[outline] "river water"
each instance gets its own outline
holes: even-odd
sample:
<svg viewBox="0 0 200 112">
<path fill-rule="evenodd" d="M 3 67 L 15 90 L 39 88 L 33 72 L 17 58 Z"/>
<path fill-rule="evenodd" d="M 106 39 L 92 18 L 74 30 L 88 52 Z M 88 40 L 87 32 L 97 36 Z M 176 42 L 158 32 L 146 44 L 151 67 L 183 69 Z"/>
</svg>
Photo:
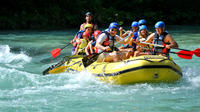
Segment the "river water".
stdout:
<svg viewBox="0 0 200 112">
<path fill-rule="evenodd" d="M 61 111 L 70 112 L 200 112 L 200 57 L 192 56 L 194 57 L 190 60 L 183 59 L 174 54 L 171 55 L 174 60 L 183 70 L 183 77 L 175 83 L 169 83 L 150 84 L 146 83 L 142 84 L 124 85 L 113 85 L 100 82 L 94 77 L 85 71 L 76 73 L 64 73 L 60 74 L 43 76 L 42 71 L 60 60 L 65 55 L 71 55 L 71 46 L 69 46 L 62 51 L 60 56 L 55 59 L 51 58 L 50 51 L 56 48 L 61 48 L 71 40 L 77 30 L 68 30 L 64 31 L 4 31 L 0 32 L 0 112 L 13 112 L 15 111 L 19 112 L 28 111 L 33 112 L 37 111 L 46 112 L 46 111 L 53 112 L 63 112 Z M 196 26 L 169 26 L 168 31 L 178 43 L 181 48 L 193 50 L 200 47 L 200 27 Z"/>
</svg>

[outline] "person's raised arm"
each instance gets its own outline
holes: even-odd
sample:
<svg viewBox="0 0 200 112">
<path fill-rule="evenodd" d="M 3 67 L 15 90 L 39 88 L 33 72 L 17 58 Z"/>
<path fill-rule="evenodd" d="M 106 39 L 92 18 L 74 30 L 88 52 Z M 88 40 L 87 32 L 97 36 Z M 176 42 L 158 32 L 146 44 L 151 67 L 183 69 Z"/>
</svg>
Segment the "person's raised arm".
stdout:
<svg viewBox="0 0 200 112">
<path fill-rule="evenodd" d="M 122 35 L 123 31 L 123 27 L 120 27 L 119 29 L 120 33 L 120 37 L 123 38 L 125 37 L 122 37 L 123 33 Z"/>
<path fill-rule="evenodd" d="M 92 43 L 88 46 L 90 47 L 89 50 L 90 48 L 90 53 L 93 54 L 94 52 L 93 51 L 93 47 Z"/>
<path fill-rule="evenodd" d="M 88 43 L 87 47 L 86 45 L 85 51 L 86 55 L 90 55 L 90 53 L 88 52 L 90 48 L 89 45 L 90 47 L 90 43 Z"/>
<path fill-rule="evenodd" d="M 151 33 L 153 34 L 149 35 L 144 43 L 152 43 L 155 33 Z M 144 47 L 148 45 L 147 44 L 139 43 L 142 41 L 138 42 L 137 43 L 137 44 Z"/>
<path fill-rule="evenodd" d="M 120 39 L 118 37 L 117 41 L 120 41 L 121 45 L 122 44 L 126 44 L 129 43 L 131 39 L 134 35 L 133 36 L 133 32 L 130 32 L 127 39 L 125 39 L 122 41 L 118 40 Z"/>
<path fill-rule="evenodd" d="M 80 32 L 81 30 L 84 31 L 84 25 L 86 24 L 81 24 L 80 27 Z"/>
<path fill-rule="evenodd" d="M 153 40 L 155 33 L 152 33 L 152 34 L 148 36 L 146 41 L 144 42 L 147 43 L 151 43 Z"/>
<path fill-rule="evenodd" d="M 75 50 L 74 55 L 77 55 L 79 47 L 79 46 L 78 44 Z"/>
</svg>

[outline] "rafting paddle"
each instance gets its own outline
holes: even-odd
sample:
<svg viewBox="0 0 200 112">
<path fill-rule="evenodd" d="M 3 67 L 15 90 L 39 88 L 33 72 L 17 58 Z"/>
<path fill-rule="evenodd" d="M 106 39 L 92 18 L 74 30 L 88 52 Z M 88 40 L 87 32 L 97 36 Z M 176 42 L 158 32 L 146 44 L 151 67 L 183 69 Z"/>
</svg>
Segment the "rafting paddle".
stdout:
<svg viewBox="0 0 200 112">
<path fill-rule="evenodd" d="M 179 52 L 176 53 L 180 54 L 178 56 L 182 58 L 189 59 L 191 59 L 194 53 L 197 57 L 200 57 L 200 48 L 198 48 L 194 50 L 190 50 L 178 48 L 170 48 L 172 49 L 183 50 Z M 165 47 L 162 45 L 154 44 L 150 43 L 140 42 L 140 43 L 148 45 L 150 45 L 158 47 Z"/>
<path fill-rule="evenodd" d="M 51 66 L 43 71 L 43 75 L 49 74 L 49 71 L 54 70 L 52 71 L 57 71 L 56 67 L 57 68 L 59 68 L 59 71 L 63 71 L 68 69 L 67 68 L 77 63 L 76 61 L 75 63 L 65 67 L 60 67 L 64 65 L 63 64 L 72 59 L 83 57 L 80 55 L 73 55 L 71 56 L 67 56 L 63 57 L 63 59 L 59 62 L 56 64 Z M 80 51 L 85 50 L 85 47 L 83 48 L 78 52 L 82 52 Z"/>
<path fill-rule="evenodd" d="M 200 48 L 198 48 L 194 50 L 193 49 L 193 53 L 198 57 L 200 57 Z"/>
<path fill-rule="evenodd" d="M 186 51 L 182 50 L 183 51 L 175 52 L 169 52 L 172 53 L 177 54 L 178 57 L 186 59 L 192 59 L 193 54 L 194 53 L 190 51 Z"/>
<path fill-rule="evenodd" d="M 96 61 L 98 57 L 101 53 L 106 52 L 104 51 L 103 51 L 99 53 L 94 53 L 90 55 L 83 57 L 82 62 L 84 66 L 85 67 L 89 66 L 91 64 Z M 114 44 L 114 46 L 115 46 L 122 41 L 128 38 L 129 36 L 130 38 L 130 33 L 127 37 L 122 39 Z"/>
<path fill-rule="evenodd" d="M 91 64 L 96 61 L 99 55 L 105 51 L 103 51 L 99 53 L 94 53 L 90 55 L 83 57 L 82 61 L 84 66 L 85 67 L 89 66 Z"/>
<path fill-rule="evenodd" d="M 189 50 L 177 48 L 172 48 L 175 49 L 187 51 L 193 52 L 197 57 L 200 57 L 200 48 L 198 48 L 194 50 Z"/>
<path fill-rule="evenodd" d="M 61 50 L 62 50 L 71 44 L 72 43 L 68 43 L 68 44 L 61 48 L 62 49 L 58 48 L 57 48 L 53 50 L 50 52 L 53 58 L 58 57 L 56 56 L 60 55 Z"/>
</svg>

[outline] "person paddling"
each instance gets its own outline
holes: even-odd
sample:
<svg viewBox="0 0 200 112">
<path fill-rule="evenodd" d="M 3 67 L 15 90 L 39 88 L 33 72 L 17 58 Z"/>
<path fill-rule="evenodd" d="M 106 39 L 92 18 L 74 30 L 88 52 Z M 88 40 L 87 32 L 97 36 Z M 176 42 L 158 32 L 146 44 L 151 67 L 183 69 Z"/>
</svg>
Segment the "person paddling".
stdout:
<svg viewBox="0 0 200 112">
<path fill-rule="evenodd" d="M 137 40 L 138 36 L 138 31 L 139 25 L 137 21 L 133 21 L 131 25 L 132 31 L 128 31 L 123 34 L 122 37 L 122 38 L 126 37 L 129 33 L 130 32 L 134 33 L 133 34 L 133 35 L 129 42 L 127 42 L 129 43 L 120 48 L 120 51 L 125 52 L 126 52 L 126 57 L 129 58 L 129 57 L 134 55 L 134 51 L 136 51 L 136 46 L 135 41 Z"/>
<path fill-rule="evenodd" d="M 82 35 L 83 38 L 79 39 L 77 39 L 77 44 L 74 55 L 85 55 L 85 50 L 84 50 L 88 43 L 90 36 L 90 32 L 89 31 L 85 31 Z"/>
<path fill-rule="evenodd" d="M 88 12 L 84 15 L 86 16 L 85 19 L 86 21 L 84 23 L 80 25 L 80 32 L 82 30 L 83 31 L 84 30 L 84 26 L 87 24 L 91 24 L 93 27 L 93 31 L 97 30 L 98 28 L 97 24 L 95 24 L 92 22 L 93 18 L 93 14 L 90 12 Z"/>
<path fill-rule="evenodd" d="M 82 30 L 76 33 L 76 34 L 73 40 L 72 39 L 70 43 L 73 45 L 72 50 L 72 55 L 74 55 L 75 49 L 77 46 L 77 39 L 82 39 L 83 37 L 82 36 L 84 32 L 89 32 L 91 35 L 93 31 L 92 28 L 93 30 L 93 25 L 91 24 L 87 24 L 84 26 L 84 30 L 82 32 Z"/>
<path fill-rule="evenodd" d="M 86 55 L 89 55 L 94 53 L 95 51 L 96 39 L 97 41 L 99 34 L 102 32 L 100 30 L 96 30 L 94 33 L 92 38 L 91 41 L 90 41 L 85 49 Z"/>
<path fill-rule="evenodd" d="M 152 34 L 152 32 L 150 32 L 147 30 L 147 26 L 146 25 L 142 25 L 140 26 L 139 27 L 139 36 L 137 40 L 137 41 L 141 42 L 145 42 L 146 41 L 148 36 Z M 136 49 L 137 49 L 134 53 L 134 57 L 138 56 L 143 55 L 151 54 L 151 48 L 152 47 L 148 46 L 137 45 Z"/>
<path fill-rule="evenodd" d="M 159 21 L 155 24 L 155 28 L 156 32 L 151 34 L 147 39 L 145 42 L 147 43 L 151 43 L 160 45 L 164 45 L 165 47 L 166 48 L 158 47 L 154 46 L 153 49 L 153 50 L 152 54 L 156 55 L 160 55 L 160 54 L 162 55 L 169 56 L 170 47 L 171 48 L 178 48 L 178 44 L 177 43 L 173 38 L 165 29 L 165 23 L 163 21 Z"/>
<path fill-rule="evenodd" d="M 105 61 L 107 62 L 120 61 L 122 60 L 122 56 L 121 52 L 117 51 L 119 50 L 114 46 L 116 42 L 119 42 L 123 44 L 127 44 L 130 40 L 133 35 L 133 33 L 131 32 L 128 38 L 122 41 L 121 40 L 120 36 L 116 35 L 119 28 L 119 27 L 118 23 L 114 22 L 112 22 L 111 24 L 110 22 L 108 33 L 107 31 L 103 31 L 99 36 L 97 40 L 96 45 L 95 47 L 97 48 L 95 52 L 98 53 L 105 52 L 103 53 L 99 56 L 98 62 L 99 61 Z M 111 53 L 108 53 L 109 52 Z"/>
</svg>

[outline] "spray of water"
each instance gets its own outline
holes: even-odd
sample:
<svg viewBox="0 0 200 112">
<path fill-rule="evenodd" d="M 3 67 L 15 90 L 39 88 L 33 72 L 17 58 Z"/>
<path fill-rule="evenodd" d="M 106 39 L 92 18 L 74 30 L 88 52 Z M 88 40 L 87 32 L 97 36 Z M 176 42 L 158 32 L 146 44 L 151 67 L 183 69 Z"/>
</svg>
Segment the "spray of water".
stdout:
<svg viewBox="0 0 200 112">
<path fill-rule="evenodd" d="M 18 54 L 11 53 L 10 51 L 10 47 L 7 45 L 0 45 L 0 63 L 3 64 L 4 64 L 10 67 L 19 68 L 23 68 L 23 65 L 26 63 L 31 62 L 31 57 L 28 56 L 22 52 Z"/>
</svg>

